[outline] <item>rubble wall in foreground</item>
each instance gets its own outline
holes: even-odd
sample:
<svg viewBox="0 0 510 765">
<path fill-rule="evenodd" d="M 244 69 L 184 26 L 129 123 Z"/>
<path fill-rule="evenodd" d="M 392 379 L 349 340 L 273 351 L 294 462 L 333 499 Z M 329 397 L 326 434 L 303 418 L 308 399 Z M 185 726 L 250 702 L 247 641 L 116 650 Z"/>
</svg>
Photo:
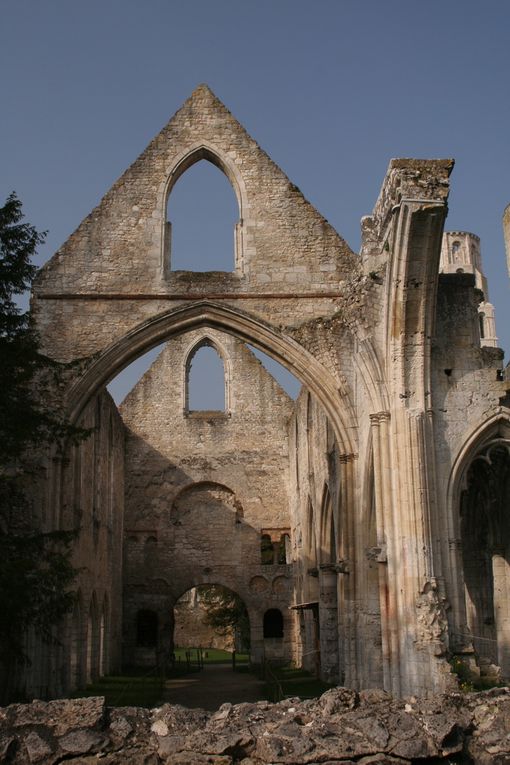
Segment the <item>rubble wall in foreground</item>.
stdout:
<svg viewBox="0 0 510 765">
<path fill-rule="evenodd" d="M 101 697 L 11 705 L 0 710 L 0 762 L 16 765 L 43 765 L 61 762 L 145 765 L 266 765 L 283 763 L 287 765 L 330 765 L 337 763 L 367 765 L 406 765 L 410 763 L 450 763 L 501 764 L 510 762 L 510 688 L 499 688 L 479 693 L 442 695 L 429 699 L 396 700 L 381 690 L 354 691 L 337 687 L 314 700 L 287 699 L 277 704 L 262 701 L 237 705 L 224 704 L 214 713 L 167 704 L 152 710 L 131 707 L 108 708 Z"/>
</svg>

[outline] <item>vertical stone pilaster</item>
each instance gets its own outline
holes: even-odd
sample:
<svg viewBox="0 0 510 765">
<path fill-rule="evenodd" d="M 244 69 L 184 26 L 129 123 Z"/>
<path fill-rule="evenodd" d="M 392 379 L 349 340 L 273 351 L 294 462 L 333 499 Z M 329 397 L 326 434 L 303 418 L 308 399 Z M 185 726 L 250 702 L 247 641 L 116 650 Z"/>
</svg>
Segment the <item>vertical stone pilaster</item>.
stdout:
<svg viewBox="0 0 510 765">
<path fill-rule="evenodd" d="M 322 564 L 319 568 L 319 598 L 320 606 L 319 611 L 320 629 L 321 675 L 326 682 L 338 682 L 339 674 L 338 649 L 338 615 L 337 592 L 337 572 L 335 564 Z"/>
<path fill-rule="evenodd" d="M 342 525 L 341 545 L 339 553 L 341 559 L 348 562 L 349 574 L 340 577 L 338 585 L 338 601 L 340 605 L 339 634 L 339 674 L 344 676 L 343 683 L 350 687 L 356 687 L 357 681 L 356 638 L 355 630 L 356 626 L 356 599 L 354 565 L 355 555 L 355 541 L 356 507 L 354 489 L 354 455 L 350 454 L 339 455 L 341 480 L 340 485 Z"/>
<path fill-rule="evenodd" d="M 492 565 L 493 581 L 494 613 L 497 641 L 498 663 L 501 668 L 503 677 L 507 677 L 510 669 L 510 646 L 508 637 L 510 633 L 510 613 L 509 590 L 510 578 L 508 569 L 510 569 L 505 557 L 505 550 L 501 548 L 494 548 L 492 555 Z"/>
<path fill-rule="evenodd" d="M 388 579 L 388 554 L 394 567 L 392 552 L 394 537 L 392 510 L 391 486 L 388 459 L 390 445 L 388 435 L 390 416 L 388 412 L 380 412 L 370 416 L 372 431 L 375 505 L 377 534 L 377 544 L 381 551 L 379 565 L 379 598 L 381 613 L 381 630 L 384 688 L 398 696 L 400 685 L 399 658 L 399 630 L 397 605 L 393 578 L 391 585 Z"/>
</svg>

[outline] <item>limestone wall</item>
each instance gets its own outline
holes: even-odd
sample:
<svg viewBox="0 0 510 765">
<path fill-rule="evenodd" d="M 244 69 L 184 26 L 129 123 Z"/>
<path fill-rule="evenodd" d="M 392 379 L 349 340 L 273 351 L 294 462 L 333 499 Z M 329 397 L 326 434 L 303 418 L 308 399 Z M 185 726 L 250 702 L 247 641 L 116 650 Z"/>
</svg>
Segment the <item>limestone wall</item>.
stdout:
<svg viewBox="0 0 510 765">
<path fill-rule="evenodd" d="M 212 330 L 188 333 L 168 342 L 160 356 L 120 407 L 126 430 L 126 476 L 124 637 L 126 661 L 135 661 L 135 616 L 140 609 L 154 609 L 159 615 L 160 641 L 170 640 L 172 604 L 185 592 L 200 583 L 223 584 L 238 593 L 248 606 L 252 632 L 252 647 L 259 660 L 264 649 L 287 655 L 292 641 L 291 618 L 287 610 L 292 586 L 290 565 L 261 565 L 261 535 L 263 529 L 289 529 L 287 421 L 293 410 L 293 403 L 249 350 L 235 338 Z M 224 358 L 228 392 L 226 412 L 186 412 L 186 373 L 189 356 L 202 341 L 214 343 Z M 285 616 L 284 641 L 277 645 L 263 641 L 263 615 L 268 608 L 279 608 Z"/>
<path fill-rule="evenodd" d="M 304 197 L 206 86 L 200 86 L 113 187 L 49 262 L 40 271 L 35 288 L 35 308 L 42 335 L 52 332 L 51 353 L 60 357 L 85 356 L 109 344 L 147 317 L 147 303 L 152 315 L 168 309 L 184 300 L 214 295 L 235 301 L 251 292 L 254 298 L 242 306 L 264 318 L 279 315 L 282 323 L 286 314 L 301 320 L 304 315 L 320 315 L 333 307 L 328 294 L 335 295 L 340 283 L 350 276 L 358 260 L 345 242 Z M 229 178 L 239 202 L 239 221 L 236 233 L 237 255 L 234 273 L 211 272 L 206 274 L 171 271 L 169 229 L 166 225 L 166 201 L 173 185 L 190 164 L 205 158 L 221 168 Z M 62 322 L 62 295 L 75 297 Z M 310 293 L 309 299 L 297 307 L 294 297 Z M 92 322 L 95 326 L 95 333 L 81 331 Z M 111 299 L 114 295 L 122 297 L 124 304 Z"/>
<path fill-rule="evenodd" d="M 86 635 L 89 611 L 100 614 L 107 593 L 112 626 L 118 622 L 122 501 L 122 438 L 119 420 L 98 390 L 122 368 L 150 347 L 166 341 L 166 349 L 123 404 L 122 416 L 126 429 L 125 476 L 124 659 L 137 662 L 137 615 L 143 611 L 156 618 L 157 638 L 145 662 L 170 645 L 173 603 L 187 590 L 201 583 L 224 584 L 244 598 L 250 615 L 254 658 L 290 656 L 294 621 L 300 622 L 300 637 L 293 654 L 300 662 L 350 686 L 382 685 L 397 695 L 442 691 L 455 682 L 447 659 L 461 631 L 467 637 L 461 650 L 470 651 L 458 512 L 469 463 L 490 440 L 509 445 L 510 401 L 499 348 L 482 347 L 474 275 L 439 272 L 452 160 L 392 159 L 373 212 L 362 221 L 363 242 L 359 259 L 207 88 L 201 85 L 39 274 L 34 290 L 32 314 L 50 357 L 83 360 L 73 368 L 65 394 L 70 414 L 98 426 L 93 437 L 61 465 L 57 460 L 47 473 L 47 525 L 83 524 L 78 550 L 81 596 L 65 651 L 79 644 L 100 645 Z M 171 270 L 171 228 L 165 220 L 167 199 L 180 175 L 202 158 L 215 163 L 230 180 L 239 202 L 234 271 L 197 273 Z M 224 412 L 190 412 L 186 400 L 187 358 L 203 341 L 216 346 L 225 363 L 227 402 Z M 286 364 L 306 386 L 295 407 L 244 345 L 252 342 Z M 292 561 L 262 565 L 260 546 L 263 533 L 273 545 L 290 526 Z M 510 608 L 502 595 L 492 618 L 499 620 L 497 651 L 506 652 Z M 510 543 L 493 558 L 496 572 L 487 585 L 505 592 Z M 271 607 L 282 611 L 284 637 L 264 637 L 264 615 Z M 68 663 L 77 678 L 90 674 L 98 659 L 88 650 Z M 470 234 L 469 261 L 482 274 L 478 245 Z M 102 632 L 98 618 L 90 622 L 90 636 Z M 495 333 L 487 328 L 486 342 L 496 345 Z"/>
<path fill-rule="evenodd" d="M 78 572 L 75 582 L 76 602 L 74 609 L 59 629 L 60 646 L 39 645 L 37 659 L 33 661 L 27 676 L 27 690 L 35 696 L 63 694 L 80 687 L 101 675 L 120 669 L 121 658 L 122 570 L 122 545 L 124 502 L 124 428 L 116 407 L 108 393 L 104 391 L 92 400 L 83 413 L 80 425 L 90 430 L 90 435 L 78 445 L 71 447 L 63 461 L 59 478 L 62 493 L 61 516 L 53 519 L 52 527 L 78 531 L 71 561 Z"/>
</svg>

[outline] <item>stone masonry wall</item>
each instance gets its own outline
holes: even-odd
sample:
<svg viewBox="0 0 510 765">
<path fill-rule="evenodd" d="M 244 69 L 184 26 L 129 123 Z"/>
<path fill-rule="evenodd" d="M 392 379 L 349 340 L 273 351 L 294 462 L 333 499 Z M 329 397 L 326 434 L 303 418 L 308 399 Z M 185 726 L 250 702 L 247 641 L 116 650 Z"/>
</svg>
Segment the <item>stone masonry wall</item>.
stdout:
<svg viewBox="0 0 510 765">
<path fill-rule="evenodd" d="M 145 607 L 159 612 L 162 642 L 170 640 L 172 604 L 186 591 L 201 583 L 222 584 L 237 592 L 247 604 L 251 622 L 253 648 L 257 652 L 278 649 L 288 655 L 292 637 L 291 619 L 287 610 L 292 583 L 289 565 L 261 565 L 261 533 L 264 528 L 289 529 L 287 421 L 293 410 L 293 403 L 249 350 L 235 338 L 212 330 L 187 333 L 168 342 L 158 359 L 122 404 L 121 412 L 126 428 L 126 478 L 124 635 L 127 661 L 135 659 L 134 626 L 138 610 Z M 214 344 L 224 359 L 228 393 L 226 412 L 186 412 L 186 372 L 189 355 L 204 341 Z M 262 616 L 268 608 L 279 608 L 285 616 L 284 641 L 277 647 L 262 639 Z"/>
<path fill-rule="evenodd" d="M 74 547 L 72 562 L 78 573 L 75 585 L 77 593 L 75 609 L 62 626 L 62 647 L 51 649 L 51 661 L 45 664 L 49 675 L 39 674 L 46 662 L 35 662 L 28 677 L 28 686 L 34 695 L 45 695 L 50 687 L 53 695 L 81 687 L 95 677 L 120 669 L 121 656 L 122 543 L 124 503 L 124 428 L 116 407 L 108 393 L 104 391 L 88 403 L 79 424 L 90 431 L 90 435 L 78 445 L 71 447 L 64 461 L 61 478 L 62 496 L 61 517 L 56 523 L 58 528 L 78 530 L 78 537 Z"/>
<path fill-rule="evenodd" d="M 272 161 L 206 86 L 200 86 L 136 161 L 112 187 L 97 206 L 37 276 L 33 308 L 42 337 L 51 336 L 51 354 L 64 359 L 87 356 L 110 344 L 146 318 L 194 298 L 217 296 L 236 304 L 241 296 L 242 307 L 260 317 L 280 323 L 330 313 L 339 287 L 356 270 L 357 258 L 343 240 Z M 166 238 L 166 200 L 173 184 L 191 163 L 205 158 L 217 164 L 230 179 L 239 202 L 237 267 L 234 273 L 212 272 L 208 273 L 172 272 L 167 256 L 169 248 Z M 84 330 L 93 324 L 94 332 Z"/>
</svg>

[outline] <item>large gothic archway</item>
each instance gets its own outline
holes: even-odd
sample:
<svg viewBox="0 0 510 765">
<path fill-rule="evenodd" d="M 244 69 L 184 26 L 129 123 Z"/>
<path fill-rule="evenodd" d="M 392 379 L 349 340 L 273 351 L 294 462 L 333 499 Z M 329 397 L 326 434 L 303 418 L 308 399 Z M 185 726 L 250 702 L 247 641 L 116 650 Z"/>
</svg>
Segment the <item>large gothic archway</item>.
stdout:
<svg viewBox="0 0 510 765">
<path fill-rule="evenodd" d="M 494 667 L 499 666 L 503 678 L 510 675 L 510 422 L 505 412 L 500 412 L 472 436 L 457 462 L 451 489 L 453 530 L 458 541 L 453 547 L 456 557 L 454 561 L 456 586 L 452 590 L 455 620 L 452 637 L 453 649 L 462 653 L 474 647 L 477 666 L 481 675 L 494 676 Z"/>
<path fill-rule="evenodd" d="M 340 448 L 345 455 L 355 455 L 356 449 L 353 433 L 355 426 L 351 416 L 352 403 L 346 395 L 341 394 L 338 383 L 330 372 L 309 352 L 292 338 L 248 313 L 228 306 L 207 301 L 202 301 L 153 316 L 114 343 L 90 363 L 87 369 L 71 388 L 68 395 L 68 405 L 71 418 L 76 420 L 89 399 L 135 358 L 171 337 L 195 329 L 205 327 L 214 328 L 229 333 L 263 351 L 286 367 L 314 394 L 324 407 L 335 431 Z"/>
</svg>

